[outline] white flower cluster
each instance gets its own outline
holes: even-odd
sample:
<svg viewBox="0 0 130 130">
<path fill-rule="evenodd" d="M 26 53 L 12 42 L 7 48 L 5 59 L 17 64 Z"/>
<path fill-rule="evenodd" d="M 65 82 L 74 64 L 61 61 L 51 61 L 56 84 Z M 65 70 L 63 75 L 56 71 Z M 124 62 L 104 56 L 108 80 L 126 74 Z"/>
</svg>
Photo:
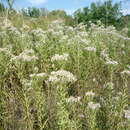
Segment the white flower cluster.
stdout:
<svg viewBox="0 0 130 130">
<path fill-rule="evenodd" d="M 6 52 L 8 52 L 8 48 L 0 48 L 0 52 L 8 53 Z"/>
<path fill-rule="evenodd" d="M 31 79 L 32 78 L 36 78 L 34 77 L 39 78 L 44 78 L 48 75 L 45 73 L 40 73 L 36 74 L 30 74 Z"/>
<path fill-rule="evenodd" d="M 11 21 L 9 19 L 5 19 L 3 20 L 3 24 L 2 28 L 5 29 L 13 26 Z"/>
<path fill-rule="evenodd" d="M 78 35 L 83 38 L 84 38 L 88 37 L 88 33 L 86 32 L 80 32 L 79 30 Z"/>
<path fill-rule="evenodd" d="M 96 52 L 96 48 L 94 47 L 87 47 L 84 49 L 90 52 Z"/>
<path fill-rule="evenodd" d="M 22 28 L 27 30 L 31 28 L 27 25 L 25 24 L 23 24 Z"/>
<path fill-rule="evenodd" d="M 2 31 L 1 33 L 0 31 L 0 36 L 1 38 L 5 38 L 7 35 L 6 31 Z"/>
<path fill-rule="evenodd" d="M 17 56 L 13 56 L 13 58 L 11 58 L 11 61 L 15 61 L 20 60 L 29 62 L 32 61 L 38 60 L 38 56 L 37 58 L 34 54 L 34 52 L 31 48 L 31 50 L 25 50 Z"/>
<path fill-rule="evenodd" d="M 45 31 L 44 31 L 40 28 L 36 29 L 35 29 L 31 31 L 33 34 L 40 34 L 38 33 L 42 34 L 45 34 L 47 32 Z"/>
<path fill-rule="evenodd" d="M 130 120 L 130 110 L 124 110 L 125 116 L 126 119 Z"/>
<path fill-rule="evenodd" d="M 63 35 L 60 40 L 59 42 L 64 42 L 68 40 L 69 39 L 68 35 Z"/>
<path fill-rule="evenodd" d="M 20 31 L 15 27 L 12 26 L 7 29 L 13 34 L 16 35 L 19 35 L 17 36 L 21 35 Z"/>
<path fill-rule="evenodd" d="M 128 34 L 129 29 L 130 28 L 126 27 L 122 29 L 122 32 L 126 34 Z"/>
<path fill-rule="evenodd" d="M 32 82 L 27 82 L 29 83 L 25 83 L 24 85 L 29 87 L 32 86 Z"/>
<path fill-rule="evenodd" d="M 66 32 L 69 33 L 73 33 L 74 32 L 74 28 L 70 26 L 67 27 L 66 25 Z"/>
<path fill-rule="evenodd" d="M 109 57 L 109 56 L 106 50 L 104 50 L 101 52 L 101 56 L 104 58 L 105 58 L 107 66 L 108 65 L 118 65 L 118 62 L 113 60 L 110 58 Z"/>
<path fill-rule="evenodd" d="M 130 75 L 130 71 L 129 70 L 125 70 L 121 72 L 121 74 L 125 74 Z"/>
<path fill-rule="evenodd" d="M 85 45 L 89 45 L 91 42 L 91 40 L 84 39 L 80 39 L 80 43 L 84 43 Z"/>
<path fill-rule="evenodd" d="M 60 37 L 64 35 L 63 31 L 62 30 L 58 31 L 54 31 L 54 30 L 50 33 L 52 33 L 53 37 L 59 37 L 60 35 Z"/>
<path fill-rule="evenodd" d="M 40 28 L 36 29 L 35 29 L 31 31 L 31 33 L 38 37 L 40 37 L 45 38 L 46 34 L 45 36 L 46 32 L 47 31 L 45 31 Z"/>
<path fill-rule="evenodd" d="M 127 68 L 130 69 L 130 65 L 127 65 Z"/>
<path fill-rule="evenodd" d="M 67 61 L 68 59 L 69 54 L 65 53 L 63 55 L 55 54 L 51 59 L 52 63 L 54 61 Z"/>
<path fill-rule="evenodd" d="M 53 26 L 54 30 L 57 31 L 63 31 L 64 30 L 64 26 L 60 25 L 56 24 L 58 25 Z"/>
<path fill-rule="evenodd" d="M 76 97 L 70 96 L 66 101 L 69 103 L 73 103 L 80 102 L 81 98 L 82 97 Z"/>
<path fill-rule="evenodd" d="M 53 83 L 62 82 L 75 82 L 77 80 L 75 76 L 71 73 L 65 70 L 57 70 L 59 71 L 55 71 L 51 72 L 51 75 L 49 77 L 49 81 Z"/>
<path fill-rule="evenodd" d="M 109 59 L 109 54 L 108 56 L 107 50 L 103 50 L 102 52 L 101 50 L 101 56 L 106 59 Z"/>
<path fill-rule="evenodd" d="M 32 86 L 32 82 L 34 81 L 30 80 L 22 80 L 22 84 L 25 86 L 29 87 Z"/>
<path fill-rule="evenodd" d="M 109 65 L 118 65 L 118 62 L 113 60 L 110 60 L 110 59 L 106 61 L 106 64 Z"/>
<path fill-rule="evenodd" d="M 9 49 L 10 48 L 0 48 L 0 53 L 5 53 L 7 55 L 11 56 L 12 55 Z"/>
<path fill-rule="evenodd" d="M 99 103 L 89 102 L 88 105 L 89 108 L 93 110 L 99 109 L 101 107 Z"/>
<path fill-rule="evenodd" d="M 91 91 L 90 92 L 86 92 L 85 95 L 86 96 L 90 97 L 94 97 L 95 95 L 95 93 Z"/>
</svg>

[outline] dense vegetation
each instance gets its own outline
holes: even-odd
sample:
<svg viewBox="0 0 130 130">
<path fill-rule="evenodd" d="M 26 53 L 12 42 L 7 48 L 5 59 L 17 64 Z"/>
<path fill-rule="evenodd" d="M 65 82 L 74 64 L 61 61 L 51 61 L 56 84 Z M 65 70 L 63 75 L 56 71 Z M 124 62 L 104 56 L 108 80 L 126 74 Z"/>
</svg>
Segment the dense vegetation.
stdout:
<svg viewBox="0 0 130 130">
<path fill-rule="evenodd" d="M 29 8 L 28 13 L 24 10 L 18 13 L 12 9 L 12 4 L 8 10 L 1 4 L 0 8 L 1 12 L 0 29 L 0 130 L 130 130 L 130 103 L 129 105 L 130 97 L 129 95 L 130 91 L 130 46 L 130 39 L 128 36 L 128 28 L 130 25 L 126 22 L 129 20 L 129 16 L 122 16 L 121 20 L 124 24 L 120 30 L 115 26 L 103 23 L 101 19 L 87 22 L 81 21 L 82 23 L 76 21 L 72 16 L 68 16 L 64 11 L 58 10 L 50 12 L 44 9 Z M 35 10 L 39 10 L 37 14 Z"/>
<path fill-rule="evenodd" d="M 66 24 L 69 25 L 73 26 L 80 23 L 83 23 L 87 25 L 91 25 L 89 24 L 91 20 L 91 22 L 96 24 L 99 20 L 106 26 L 104 27 L 112 25 L 116 27 L 119 31 L 120 30 L 125 27 L 129 28 L 130 31 L 129 18 L 130 16 L 128 14 L 125 18 L 123 15 L 121 11 L 121 2 L 113 4 L 112 0 L 108 0 L 104 2 L 100 2 L 92 3 L 90 7 L 85 7 L 74 12 L 75 13 L 71 15 L 67 15 L 67 13 L 63 10 L 56 10 L 50 11 L 45 8 L 41 8 L 29 7 L 27 9 L 23 9 L 19 12 L 25 17 L 29 17 L 36 18 L 42 17 L 43 19 L 47 17 L 50 20 L 48 21 L 53 20 L 59 18 L 65 19 L 66 20 Z M 13 3 L 16 1 L 14 0 L 6 0 L 4 1 L 8 3 L 9 9 L 15 12 L 14 14 L 15 16 L 16 10 L 13 9 Z M 5 10 L 7 10 L 1 2 L 0 7 L 0 12 L 5 12 Z M 126 18 L 127 16 L 128 18 Z M 4 14 L 5 16 L 5 13 Z"/>
</svg>

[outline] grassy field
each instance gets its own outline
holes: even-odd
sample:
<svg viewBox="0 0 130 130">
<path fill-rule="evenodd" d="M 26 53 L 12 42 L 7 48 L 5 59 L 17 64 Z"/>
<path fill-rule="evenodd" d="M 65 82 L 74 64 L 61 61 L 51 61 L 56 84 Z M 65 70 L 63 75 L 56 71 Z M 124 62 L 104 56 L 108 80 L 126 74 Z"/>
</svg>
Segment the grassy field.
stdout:
<svg viewBox="0 0 130 130">
<path fill-rule="evenodd" d="M 130 80 L 130 38 L 127 37 L 127 28 L 119 32 L 112 26 L 105 28 L 99 21 L 97 25 L 91 23 L 91 28 L 81 24 L 74 27 L 64 25 L 64 20 L 58 19 L 54 21 L 42 22 L 32 19 L 24 21 L 20 16 L 16 21 L 12 19 L 10 21 L 7 17 L 0 20 L 0 130 L 130 130 L 130 108 L 129 104 Z"/>
</svg>

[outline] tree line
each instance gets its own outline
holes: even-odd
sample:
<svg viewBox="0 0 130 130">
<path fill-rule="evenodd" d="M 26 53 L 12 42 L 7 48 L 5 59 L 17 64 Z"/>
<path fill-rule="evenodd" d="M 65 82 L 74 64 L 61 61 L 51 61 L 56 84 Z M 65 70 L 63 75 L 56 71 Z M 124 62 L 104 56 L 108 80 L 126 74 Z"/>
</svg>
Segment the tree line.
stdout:
<svg viewBox="0 0 130 130">
<path fill-rule="evenodd" d="M 130 19 L 130 15 L 124 16 L 123 15 L 121 11 L 121 2 L 118 2 L 113 4 L 112 0 L 107 0 L 103 2 L 94 2 L 89 6 L 91 7 L 85 7 L 81 9 L 76 10 L 72 15 L 68 15 L 64 10 L 56 10 L 50 11 L 45 8 L 41 8 L 29 7 L 27 9 L 23 9 L 20 11 L 24 16 L 28 17 L 32 17 L 36 18 L 41 16 L 45 17 L 49 17 L 62 18 L 68 20 L 68 21 L 71 26 L 71 24 L 73 25 L 78 23 L 82 23 L 87 24 L 89 25 L 90 21 L 96 24 L 99 20 L 106 26 L 112 25 L 116 27 L 118 29 L 120 29 L 124 27 L 129 27 L 130 29 L 130 25 L 129 23 Z M 15 0 L 5 0 L 5 2 L 7 2 L 9 9 L 10 10 L 14 10 L 13 8 L 13 4 Z M 0 11 L 5 11 L 6 9 L 4 5 L 5 4 L 0 3 Z"/>
</svg>

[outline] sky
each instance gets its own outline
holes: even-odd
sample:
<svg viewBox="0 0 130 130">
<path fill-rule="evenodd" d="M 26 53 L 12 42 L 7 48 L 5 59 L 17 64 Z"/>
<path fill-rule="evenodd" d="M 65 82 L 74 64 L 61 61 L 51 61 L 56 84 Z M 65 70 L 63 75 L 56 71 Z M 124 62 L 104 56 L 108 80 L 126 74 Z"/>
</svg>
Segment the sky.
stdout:
<svg viewBox="0 0 130 130">
<path fill-rule="evenodd" d="M 59 9 L 64 10 L 69 14 L 71 14 L 78 9 L 81 8 L 88 6 L 91 6 L 89 5 L 93 2 L 102 1 L 106 1 L 104 0 L 15 0 L 14 7 L 18 9 L 25 8 L 32 6 L 33 7 L 46 8 L 51 11 L 52 10 Z M 113 0 L 113 3 L 117 2 L 122 1 L 122 11 L 124 15 L 129 14 L 130 14 L 130 0 Z"/>
</svg>

